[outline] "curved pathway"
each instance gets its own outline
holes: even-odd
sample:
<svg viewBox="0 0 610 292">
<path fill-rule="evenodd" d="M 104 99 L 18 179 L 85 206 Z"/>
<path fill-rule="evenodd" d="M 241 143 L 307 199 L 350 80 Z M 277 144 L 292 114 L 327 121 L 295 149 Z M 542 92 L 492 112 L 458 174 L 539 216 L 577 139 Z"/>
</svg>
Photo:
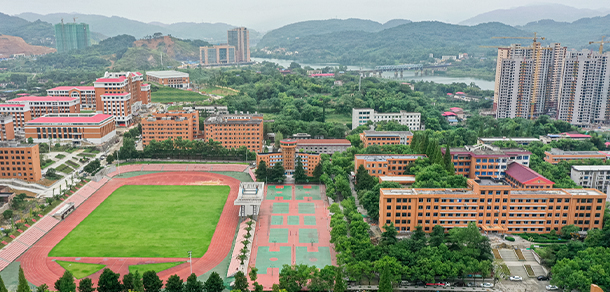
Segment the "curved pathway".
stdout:
<svg viewBox="0 0 610 292">
<path fill-rule="evenodd" d="M 230 177 L 218 174 L 201 172 L 164 172 L 142 175 L 129 178 L 115 178 L 111 180 L 102 187 L 63 221 L 42 238 L 17 260 L 21 263 L 28 281 L 37 286 L 45 284 L 52 288 L 55 281 L 63 274 L 64 270 L 54 259 L 69 260 L 76 261 L 76 258 L 52 258 L 48 257 L 49 252 L 85 218 L 111 194 L 118 188 L 125 185 L 193 185 L 208 184 L 228 185 L 231 189 L 208 249 L 202 258 L 193 259 L 192 268 L 195 275 L 201 275 L 218 265 L 229 254 L 237 226 L 239 207 L 232 204 L 237 197 L 240 181 Z M 155 262 L 184 261 L 184 258 L 80 258 L 78 262 L 102 263 L 115 272 L 126 274 L 128 265 L 141 264 L 146 264 Z M 160 278 L 165 280 L 171 275 L 176 274 L 185 280 L 190 274 L 190 266 L 188 262 L 159 273 Z M 97 283 L 101 270 L 90 277 Z"/>
</svg>

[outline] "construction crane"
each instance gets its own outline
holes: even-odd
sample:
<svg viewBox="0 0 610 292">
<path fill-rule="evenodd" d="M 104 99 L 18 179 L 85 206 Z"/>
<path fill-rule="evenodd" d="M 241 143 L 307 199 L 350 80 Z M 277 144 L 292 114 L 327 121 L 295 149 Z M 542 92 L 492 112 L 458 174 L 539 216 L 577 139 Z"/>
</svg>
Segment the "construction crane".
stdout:
<svg viewBox="0 0 610 292">
<path fill-rule="evenodd" d="M 599 43 L 600 45 L 599 49 L 599 53 L 602 54 L 603 52 L 603 47 L 604 43 L 610 43 L 610 41 L 604 41 L 605 36 L 602 36 L 602 40 L 600 41 L 591 41 L 590 40 L 589 45 L 596 43 Z"/>
<path fill-rule="evenodd" d="M 534 60 L 534 69 L 533 67 L 534 76 L 532 86 L 532 95 L 530 101 L 530 109 L 529 118 L 534 119 L 535 106 L 537 101 L 537 97 L 538 89 L 537 91 L 539 80 L 539 72 L 541 60 L 541 45 L 538 41 L 538 39 L 545 40 L 545 37 L 539 37 L 535 31 L 533 37 L 492 37 L 492 39 L 529 39 L 533 40 L 532 49 L 534 50 L 533 54 Z"/>
<path fill-rule="evenodd" d="M 537 36 L 537 34 L 538 33 L 534 32 L 534 36 L 532 37 L 492 37 L 492 39 L 532 39 L 535 44 L 540 37 L 541 40 L 545 40 L 545 37 L 541 37 Z"/>
<path fill-rule="evenodd" d="M 76 24 L 76 19 L 79 17 L 73 17 L 74 24 L 75 22 Z"/>
</svg>

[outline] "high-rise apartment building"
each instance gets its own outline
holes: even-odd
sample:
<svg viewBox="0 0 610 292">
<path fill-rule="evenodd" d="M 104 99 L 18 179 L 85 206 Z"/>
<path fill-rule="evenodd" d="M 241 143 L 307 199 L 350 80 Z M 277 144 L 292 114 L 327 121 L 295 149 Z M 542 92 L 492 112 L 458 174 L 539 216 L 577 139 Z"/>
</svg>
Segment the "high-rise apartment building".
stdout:
<svg viewBox="0 0 610 292">
<path fill-rule="evenodd" d="M 236 62 L 241 63 L 250 62 L 249 34 L 249 31 L 244 27 L 240 27 L 228 31 L 228 45 L 235 47 Z"/>
<path fill-rule="evenodd" d="M 513 118 L 517 117 L 532 118 L 545 114 L 556 116 L 557 104 L 560 88 L 562 67 L 567 49 L 556 43 L 544 48 L 539 42 L 535 42 L 529 47 L 523 47 L 519 45 L 512 45 L 508 48 L 500 48 L 498 52 L 494 98 L 494 106 L 497 118 Z"/>
<path fill-rule="evenodd" d="M 417 113 L 407 112 L 402 110 L 398 113 L 377 113 L 374 109 L 370 108 L 353 108 L 352 111 L 352 129 L 354 129 L 361 125 L 365 125 L 369 120 L 375 123 L 383 121 L 395 121 L 402 125 L 409 126 L 410 131 L 417 131 L 422 129 L 421 124 L 421 113 Z"/>
<path fill-rule="evenodd" d="M 54 27 L 55 30 L 56 46 L 58 52 L 61 53 L 67 52 L 73 50 L 79 50 L 91 46 L 90 33 L 89 29 L 89 25 L 84 23 L 63 23 L 64 22 L 57 24 Z"/>
<path fill-rule="evenodd" d="M 584 126 L 595 124 L 607 123 L 610 119 L 610 74 L 608 74 L 610 63 L 610 53 L 600 54 L 594 51 L 583 50 L 579 52 L 568 52 L 564 62 L 559 99 L 558 119 L 565 121 L 577 126 Z"/>
</svg>

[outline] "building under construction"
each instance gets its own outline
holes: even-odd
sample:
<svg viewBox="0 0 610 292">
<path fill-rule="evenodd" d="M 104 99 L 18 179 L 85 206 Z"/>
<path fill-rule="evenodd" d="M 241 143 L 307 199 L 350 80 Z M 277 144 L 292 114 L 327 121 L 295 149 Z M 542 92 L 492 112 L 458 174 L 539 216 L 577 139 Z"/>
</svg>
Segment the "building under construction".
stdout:
<svg viewBox="0 0 610 292">
<path fill-rule="evenodd" d="M 562 68 L 566 53 L 566 48 L 557 43 L 544 48 L 539 42 L 535 42 L 527 48 L 517 44 L 506 48 L 498 48 L 498 55 L 494 99 L 494 107 L 497 118 L 513 118 L 517 117 L 532 118 L 545 114 L 556 116 L 558 99 L 562 74 Z"/>
<path fill-rule="evenodd" d="M 83 49 L 91 45 L 90 36 L 89 25 L 84 23 L 63 23 L 62 19 L 62 23 L 56 24 L 55 27 L 56 48 L 59 53 L 67 52 L 73 50 L 78 50 Z"/>
</svg>

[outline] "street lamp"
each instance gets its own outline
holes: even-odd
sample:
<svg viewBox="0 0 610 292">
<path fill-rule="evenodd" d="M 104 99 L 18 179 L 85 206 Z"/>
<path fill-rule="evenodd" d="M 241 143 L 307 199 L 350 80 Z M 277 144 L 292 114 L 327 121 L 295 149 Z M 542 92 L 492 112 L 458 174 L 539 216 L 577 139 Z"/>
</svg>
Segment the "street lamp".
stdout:
<svg viewBox="0 0 610 292">
<path fill-rule="evenodd" d="M 193 273 L 192 270 L 192 251 L 188 251 L 190 266 L 191 274 Z"/>
</svg>

